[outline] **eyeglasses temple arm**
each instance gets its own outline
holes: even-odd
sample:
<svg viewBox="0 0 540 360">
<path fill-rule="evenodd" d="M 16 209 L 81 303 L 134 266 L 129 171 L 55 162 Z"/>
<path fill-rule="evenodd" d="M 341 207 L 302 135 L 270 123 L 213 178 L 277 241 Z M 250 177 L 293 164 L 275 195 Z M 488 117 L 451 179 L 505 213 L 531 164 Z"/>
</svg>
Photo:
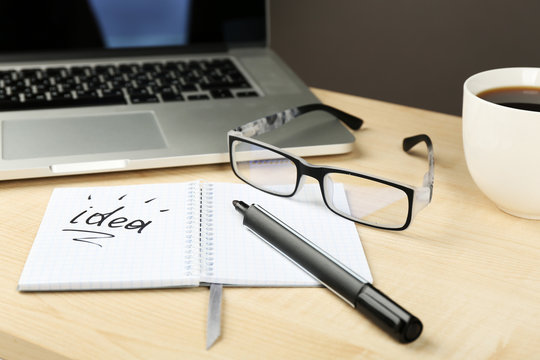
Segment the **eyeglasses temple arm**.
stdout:
<svg viewBox="0 0 540 360">
<path fill-rule="evenodd" d="M 294 119 L 306 113 L 313 111 L 324 111 L 329 113 L 341 120 L 352 129 L 357 130 L 362 126 L 363 120 L 354 116 L 329 106 L 321 104 L 309 104 L 294 108 L 288 109 L 281 112 L 264 117 L 253 121 L 234 129 L 233 132 L 239 132 L 244 136 L 251 137 L 263 134 L 280 127 Z"/>
<path fill-rule="evenodd" d="M 335 117 L 342 121 L 350 128 L 354 130 L 360 129 L 363 123 L 363 120 L 333 107 L 327 105 L 314 103 L 316 104 L 309 104 L 298 107 L 299 114 L 296 116 L 299 116 L 305 113 L 318 110 L 327 112 L 331 114 Z"/>
<path fill-rule="evenodd" d="M 425 142 L 427 146 L 428 150 L 428 154 L 429 170 L 424 176 L 423 187 L 428 187 L 430 190 L 430 201 L 431 199 L 434 180 L 434 155 L 432 142 L 428 135 L 421 134 L 410 137 L 405 138 L 403 141 L 403 150 L 407 152 L 416 145 L 421 142 Z"/>
</svg>

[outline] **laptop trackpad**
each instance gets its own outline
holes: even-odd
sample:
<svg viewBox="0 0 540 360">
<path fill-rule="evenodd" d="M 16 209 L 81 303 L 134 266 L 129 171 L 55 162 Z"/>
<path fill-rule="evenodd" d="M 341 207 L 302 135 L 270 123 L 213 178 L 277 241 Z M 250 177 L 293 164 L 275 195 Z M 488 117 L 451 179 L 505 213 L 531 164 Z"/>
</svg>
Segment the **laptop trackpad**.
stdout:
<svg viewBox="0 0 540 360">
<path fill-rule="evenodd" d="M 155 115 L 151 112 L 137 112 L 126 114 L 116 114 L 38 119 L 7 120 L 2 122 L 2 157 L 7 160 L 104 153 L 155 149 L 166 148 L 166 144 L 159 127 Z"/>
</svg>

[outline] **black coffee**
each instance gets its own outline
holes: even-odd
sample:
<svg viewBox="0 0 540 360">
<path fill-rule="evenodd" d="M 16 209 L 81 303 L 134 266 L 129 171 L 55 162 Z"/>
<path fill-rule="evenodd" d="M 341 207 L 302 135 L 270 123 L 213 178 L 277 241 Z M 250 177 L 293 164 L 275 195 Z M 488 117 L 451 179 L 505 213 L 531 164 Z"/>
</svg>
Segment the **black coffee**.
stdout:
<svg viewBox="0 0 540 360">
<path fill-rule="evenodd" d="M 518 87 L 505 87 L 490 89 L 477 94 L 477 96 L 488 101 L 501 105 L 518 109 L 534 111 L 540 112 L 540 87 L 525 87 L 522 86 Z"/>
</svg>

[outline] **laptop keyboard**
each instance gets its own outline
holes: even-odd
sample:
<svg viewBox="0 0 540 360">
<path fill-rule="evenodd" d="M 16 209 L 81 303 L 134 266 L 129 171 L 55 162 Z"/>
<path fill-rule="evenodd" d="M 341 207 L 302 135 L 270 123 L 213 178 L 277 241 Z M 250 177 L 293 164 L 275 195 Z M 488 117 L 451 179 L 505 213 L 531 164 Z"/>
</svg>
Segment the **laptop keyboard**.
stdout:
<svg viewBox="0 0 540 360">
<path fill-rule="evenodd" d="M 221 59 L 159 62 L 112 64 L 102 64 L 94 66 L 80 66 L 24 69 L 20 70 L 0 70 L 0 111 L 108 105 L 153 103 L 179 101 L 195 101 L 215 99 L 238 98 L 259 96 L 249 82 L 230 59 Z"/>
</svg>

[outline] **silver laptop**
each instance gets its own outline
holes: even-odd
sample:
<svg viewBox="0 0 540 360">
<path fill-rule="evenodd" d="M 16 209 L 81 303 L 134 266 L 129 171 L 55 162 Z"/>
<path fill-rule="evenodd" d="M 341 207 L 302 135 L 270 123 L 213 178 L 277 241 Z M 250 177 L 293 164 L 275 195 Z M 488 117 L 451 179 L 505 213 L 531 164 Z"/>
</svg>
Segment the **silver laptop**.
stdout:
<svg viewBox="0 0 540 360">
<path fill-rule="evenodd" d="M 20 0 L 3 0 L 0 9 L 0 180 L 228 162 L 226 131 L 252 120 L 292 107 L 317 101 L 302 82 L 268 47 L 268 4 L 263 0 L 54 0 L 33 2 L 31 12 Z M 330 115 L 313 113 L 302 117 L 264 139 L 303 156 L 348 152 L 355 137 Z"/>
</svg>

